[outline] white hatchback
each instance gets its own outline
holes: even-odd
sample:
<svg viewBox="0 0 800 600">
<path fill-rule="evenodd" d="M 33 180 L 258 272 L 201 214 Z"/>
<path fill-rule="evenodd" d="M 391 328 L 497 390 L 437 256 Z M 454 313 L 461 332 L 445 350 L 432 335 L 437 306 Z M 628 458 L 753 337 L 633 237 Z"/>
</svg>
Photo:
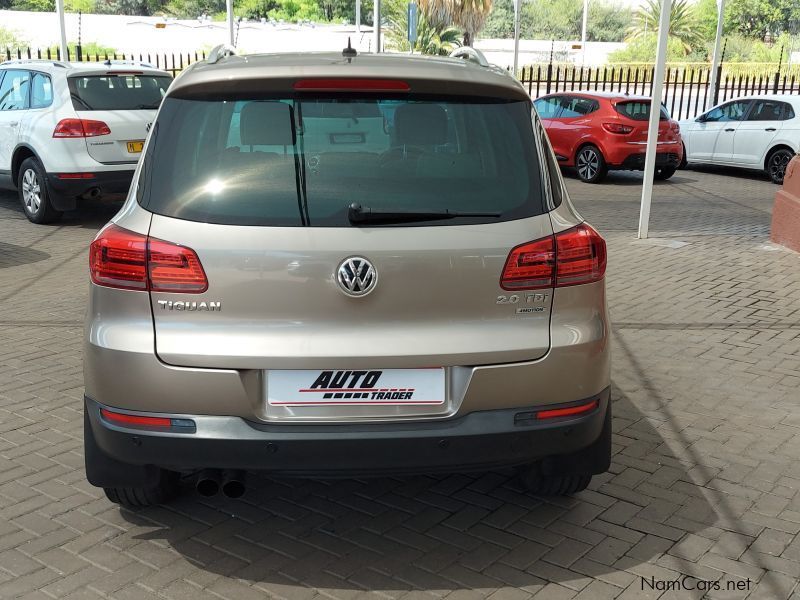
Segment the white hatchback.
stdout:
<svg viewBox="0 0 800 600">
<path fill-rule="evenodd" d="M 764 95 L 739 98 L 720 104 L 693 120 L 679 121 L 684 148 L 684 163 L 703 163 L 724 165 L 765 171 L 775 183 L 782 183 L 786 167 L 793 156 L 800 148 L 800 97 L 787 95 Z"/>
<path fill-rule="evenodd" d="M 45 60 L 23 60 L 0 63 L 0 187 L 17 188 L 26 217 L 35 224 L 56 221 L 64 211 L 76 208 L 79 199 L 127 192 L 150 125 L 172 79 L 169 73 L 138 63 L 111 61 L 103 63 L 73 63 Z"/>
</svg>

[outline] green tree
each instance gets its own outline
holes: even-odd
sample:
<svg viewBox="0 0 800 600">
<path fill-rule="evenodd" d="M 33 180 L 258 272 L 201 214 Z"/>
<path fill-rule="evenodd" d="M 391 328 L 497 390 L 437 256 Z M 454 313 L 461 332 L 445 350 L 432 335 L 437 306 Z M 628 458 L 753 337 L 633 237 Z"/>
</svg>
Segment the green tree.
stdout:
<svg viewBox="0 0 800 600">
<path fill-rule="evenodd" d="M 587 35 L 588 41 L 607 42 L 620 42 L 624 40 L 627 27 L 631 21 L 633 14 L 631 8 L 607 2 L 590 2 L 587 26 Z"/>
<path fill-rule="evenodd" d="M 413 52 L 431 55 L 448 55 L 455 49 L 460 46 L 461 31 L 454 27 L 431 27 L 423 15 L 419 15 L 417 26 L 417 37 L 413 45 Z M 389 27 L 387 34 L 387 40 L 389 48 L 396 51 L 407 51 L 412 50 L 412 46 L 407 37 L 407 29 L 408 25 L 407 12 L 403 10 L 388 15 Z"/>
<path fill-rule="evenodd" d="M 678 40 L 684 48 L 684 55 L 689 53 L 695 46 L 699 46 L 703 40 L 698 20 L 691 5 L 689 5 L 687 0 L 676 0 L 671 4 L 669 37 Z M 662 0 L 648 0 L 635 14 L 634 21 L 629 30 L 628 40 L 634 41 L 651 33 L 656 33 L 659 29 Z"/>
<path fill-rule="evenodd" d="M 608 58 L 609 63 L 655 63 L 658 35 L 649 31 L 646 35 L 642 35 L 629 42 L 626 47 L 611 53 Z M 686 60 L 686 55 L 685 48 L 682 42 L 675 38 L 669 38 L 667 50 L 667 62 L 682 62 Z"/>
<path fill-rule="evenodd" d="M 28 41 L 23 38 L 16 30 L 14 30 L 0 26 L 0 49 L 11 48 L 22 48 L 28 46 Z"/>
<path fill-rule="evenodd" d="M 730 28 L 746 36 L 764 40 L 768 34 L 776 36 L 782 33 L 797 34 L 800 30 L 800 2 L 796 0 L 730 0 L 729 6 L 726 10 L 726 23 Z"/>
</svg>

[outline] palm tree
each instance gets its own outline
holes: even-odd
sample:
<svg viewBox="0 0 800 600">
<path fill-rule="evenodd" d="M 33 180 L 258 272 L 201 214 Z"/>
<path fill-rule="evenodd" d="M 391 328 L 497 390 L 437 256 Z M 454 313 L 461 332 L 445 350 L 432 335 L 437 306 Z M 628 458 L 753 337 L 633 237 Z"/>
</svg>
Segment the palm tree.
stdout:
<svg viewBox="0 0 800 600">
<path fill-rule="evenodd" d="M 430 25 L 422 14 L 420 15 L 417 25 L 417 38 L 413 46 L 413 51 L 423 54 L 446 56 L 461 45 L 461 31 L 454 27 L 440 26 L 435 27 Z M 407 39 L 407 11 L 400 11 L 395 15 L 390 15 L 389 19 L 390 25 L 387 35 L 388 40 L 393 48 L 399 51 L 407 51 L 412 48 Z"/>
<path fill-rule="evenodd" d="M 473 44 L 476 35 L 483 27 L 492 9 L 492 0 L 420 0 L 421 11 L 429 23 L 435 27 L 449 27 L 454 25 L 464 31 L 463 44 L 469 46 Z"/>
<path fill-rule="evenodd" d="M 670 27 L 669 36 L 679 41 L 682 45 L 686 54 L 703 41 L 700 24 L 694 11 L 694 7 L 685 0 L 674 0 L 671 7 L 670 16 Z M 661 0 L 646 0 L 645 4 L 636 12 L 633 23 L 628 30 L 628 40 L 632 41 L 643 37 L 650 33 L 656 34 L 659 29 L 660 16 L 662 4 Z"/>
</svg>

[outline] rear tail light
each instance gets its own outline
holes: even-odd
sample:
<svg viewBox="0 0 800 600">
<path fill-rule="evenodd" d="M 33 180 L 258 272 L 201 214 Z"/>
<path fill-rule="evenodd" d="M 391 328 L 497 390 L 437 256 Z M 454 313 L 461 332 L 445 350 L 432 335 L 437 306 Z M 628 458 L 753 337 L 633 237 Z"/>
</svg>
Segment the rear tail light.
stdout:
<svg viewBox="0 0 800 600">
<path fill-rule="evenodd" d="M 79 138 L 103 136 L 111 133 L 109 126 L 103 121 L 85 119 L 69 118 L 67 119 L 62 119 L 55 127 L 52 137 L 57 138 Z"/>
<path fill-rule="evenodd" d="M 599 401 L 596 399 L 592 400 L 592 401 L 574 406 L 564 408 L 552 409 L 536 412 L 536 418 L 540 420 L 579 415 L 589 412 L 595 409 L 599 406 Z"/>
<path fill-rule="evenodd" d="M 411 89 L 407 82 L 399 80 L 387 79 L 348 78 L 346 79 L 302 79 L 295 82 L 293 88 L 299 91 L 331 91 L 354 92 L 407 92 Z"/>
<path fill-rule="evenodd" d="M 618 134 L 626 134 L 630 133 L 635 129 L 631 126 L 625 125 L 619 123 L 607 122 L 602 124 L 603 129 L 611 133 Z"/>
<path fill-rule="evenodd" d="M 680 133 L 680 126 L 678 122 L 674 121 L 670 121 L 670 129 L 676 133 Z"/>
<path fill-rule="evenodd" d="M 590 226 L 584 223 L 564 232 L 518 246 L 511 251 L 506 261 L 500 284 L 502 288 L 509 291 L 561 287 L 597 282 L 604 277 L 607 262 L 606 245 L 604 239 Z"/>
<path fill-rule="evenodd" d="M 115 225 L 111 225 L 100 234 L 92 243 L 90 249 L 90 271 L 92 281 L 98 285 L 120 289 L 147 290 L 163 292 L 201 293 L 207 290 L 208 282 L 197 254 L 189 248 L 126 230 Z"/>
</svg>

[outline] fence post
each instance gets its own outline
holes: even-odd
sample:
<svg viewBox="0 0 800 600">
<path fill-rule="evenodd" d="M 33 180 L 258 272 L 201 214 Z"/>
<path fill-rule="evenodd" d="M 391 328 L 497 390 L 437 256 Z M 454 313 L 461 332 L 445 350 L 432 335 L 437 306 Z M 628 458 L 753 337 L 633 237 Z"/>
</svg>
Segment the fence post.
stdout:
<svg viewBox="0 0 800 600">
<path fill-rule="evenodd" d="M 553 61 L 554 43 L 553 39 L 551 43 L 551 48 L 550 59 L 547 68 L 546 75 L 547 79 L 546 84 L 546 92 L 548 95 L 551 91 L 551 84 L 553 68 Z"/>
</svg>

